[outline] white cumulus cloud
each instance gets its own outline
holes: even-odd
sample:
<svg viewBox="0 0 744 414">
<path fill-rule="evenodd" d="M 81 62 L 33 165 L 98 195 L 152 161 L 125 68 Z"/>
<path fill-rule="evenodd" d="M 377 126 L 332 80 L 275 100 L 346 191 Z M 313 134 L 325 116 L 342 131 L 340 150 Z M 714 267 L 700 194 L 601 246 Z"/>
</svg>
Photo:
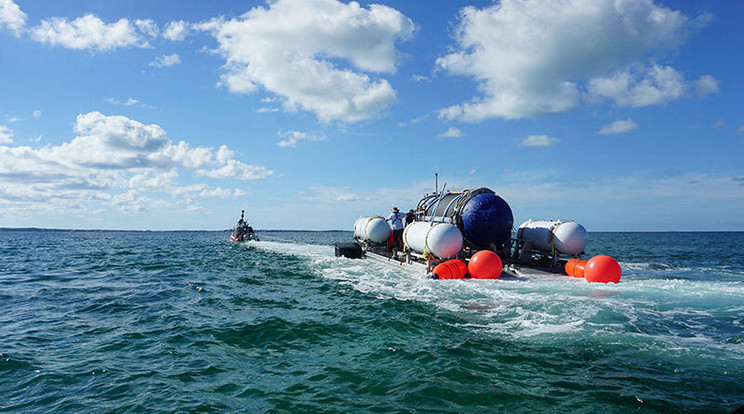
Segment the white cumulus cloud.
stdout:
<svg viewBox="0 0 744 414">
<path fill-rule="evenodd" d="M 195 197 L 210 197 L 237 196 L 240 191 L 209 188 L 205 183 L 178 186 L 178 170 L 190 170 L 201 176 L 217 178 L 233 178 L 245 180 L 266 178 L 274 173 L 264 167 L 249 165 L 234 159 L 234 152 L 222 145 L 216 152 L 212 148 L 192 147 L 184 141 L 173 143 L 162 128 L 155 124 L 147 125 L 123 116 L 107 116 L 97 112 L 78 115 L 74 126 L 75 138 L 58 146 L 49 145 L 36 149 L 26 146 L 0 145 L 0 204 L 40 209 L 42 205 L 53 205 L 68 209 L 85 210 L 85 203 L 95 202 L 116 206 L 125 211 L 134 213 L 146 210 L 147 206 L 163 205 L 164 201 L 145 197 L 140 193 L 147 192 L 161 193 L 173 197 L 180 197 L 181 205 L 191 205 Z"/>
<path fill-rule="evenodd" d="M 148 171 L 143 173 L 137 174 L 131 177 L 128 182 L 128 186 L 133 189 L 152 191 L 164 191 L 174 186 L 175 181 L 178 177 L 178 172 L 174 169 L 160 173 Z"/>
<path fill-rule="evenodd" d="M 301 141 L 305 141 L 314 142 L 323 141 L 327 138 L 322 135 L 309 134 L 304 132 L 293 130 L 288 131 L 278 131 L 277 135 L 284 138 L 276 144 L 281 147 L 294 147 Z"/>
<path fill-rule="evenodd" d="M 190 24 L 182 20 L 168 23 L 165 28 L 162 34 L 163 38 L 174 41 L 181 41 L 185 39 L 189 32 L 190 28 Z"/>
<path fill-rule="evenodd" d="M 349 187 L 314 186 L 311 185 L 309 195 L 306 197 L 308 200 L 326 203 L 331 202 L 350 202 L 359 200 L 360 198 L 357 194 L 353 193 Z"/>
<path fill-rule="evenodd" d="M 129 98 L 125 101 L 119 101 L 112 97 L 105 100 L 111 104 L 118 105 L 131 106 L 140 103 L 140 101 L 138 100 L 133 98 Z"/>
<path fill-rule="evenodd" d="M 201 175 L 213 178 L 237 178 L 243 180 L 263 179 L 273 174 L 273 171 L 268 170 L 262 166 L 256 166 L 248 165 L 236 160 L 228 160 L 225 165 L 217 168 L 207 169 L 200 169 L 196 171 Z"/>
<path fill-rule="evenodd" d="M 148 37 L 153 38 L 157 38 L 159 34 L 159 29 L 156 23 L 152 20 L 148 19 L 147 20 L 135 19 L 134 24 L 139 30 L 143 34 Z"/>
<path fill-rule="evenodd" d="M 11 129 L 4 125 L 0 125 L 0 143 L 11 143 L 13 142 L 12 137 L 13 137 L 13 133 Z"/>
<path fill-rule="evenodd" d="M 243 193 L 242 190 L 236 189 L 232 190 L 223 188 L 222 187 L 218 187 L 213 189 L 206 189 L 200 192 L 198 196 L 205 197 L 226 198 L 230 197 L 237 196 L 236 194 L 240 194 Z"/>
<path fill-rule="evenodd" d="M 270 2 L 267 8 L 256 7 L 238 18 L 228 20 L 216 19 L 197 27 L 211 32 L 219 42 L 218 52 L 226 59 L 226 71 L 221 78 L 221 84 L 238 93 L 251 93 L 261 88 L 285 98 L 285 105 L 290 108 L 300 107 L 315 114 L 324 122 L 334 121 L 355 122 L 376 116 L 395 101 L 397 95 L 386 79 L 374 79 L 364 72 L 390 73 L 395 70 L 397 61 L 395 41 L 409 38 L 414 32 L 414 23 L 395 9 L 375 3 L 364 8 L 355 2 L 345 4 L 335 0 L 278 0 Z"/>
<path fill-rule="evenodd" d="M 279 112 L 279 108 L 267 107 L 259 107 L 256 111 L 256 112 L 261 113 L 274 113 Z"/>
<path fill-rule="evenodd" d="M 458 138 L 464 136 L 464 135 L 461 130 L 455 127 L 450 127 L 447 131 L 438 135 L 438 137 L 453 138 Z"/>
<path fill-rule="evenodd" d="M 689 87 L 682 74 L 671 67 L 647 63 L 643 61 L 674 48 L 686 40 L 696 22 L 681 13 L 656 4 L 651 0 L 504 0 L 483 9 L 468 7 L 461 10 L 461 21 L 455 32 L 456 50 L 437 60 L 437 64 L 452 74 L 472 77 L 477 81 L 481 96 L 467 102 L 440 110 L 440 118 L 477 122 L 491 118 L 516 119 L 570 111 L 578 106 L 587 90 L 601 97 L 612 99 L 619 105 L 640 106 L 664 103 L 682 96 Z M 709 91 L 712 82 L 705 77 Z"/>
<path fill-rule="evenodd" d="M 606 77 L 592 79 L 589 83 L 589 89 L 592 94 L 614 100 L 619 106 L 639 107 L 664 104 L 676 99 L 684 95 L 687 87 L 682 73 L 669 66 L 663 67 L 654 64 L 652 67 L 638 71 L 629 69 L 614 73 Z"/>
<path fill-rule="evenodd" d="M 628 132 L 637 129 L 638 125 L 631 119 L 616 121 L 610 124 L 603 127 L 599 131 L 595 132 L 600 135 L 619 134 Z"/>
<path fill-rule="evenodd" d="M 25 30 L 25 24 L 28 16 L 22 11 L 18 5 L 11 0 L 0 0 L 0 28 L 5 27 L 11 31 L 16 37 L 20 37 L 21 33 Z"/>
<path fill-rule="evenodd" d="M 719 81 L 713 77 L 709 75 L 704 75 L 699 78 L 695 83 L 695 92 L 698 97 L 702 97 L 719 92 Z"/>
<path fill-rule="evenodd" d="M 149 63 L 149 66 L 159 68 L 166 67 L 170 67 L 181 63 L 180 56 L 177 54 L 173 54 L 169 55 L 163 55 L 156 57 L 153 61 Z"/>
<path fill-rule="evenodd" d="M 554 145 L 560 141 L 559 139 L 547 136 L 548 135 L 529 135 L 521 141 L 520 145 L 526 147 L 545 147 Z"/>
<path fill-rule="evenodd" d="M 157 37 L 157 26 L 150 20 L 137 20 L 133 22 L 123 18 L 114 23 L 106 23 L 92 14 L 87 14 L 69 22 L 66 18 L 53 17 L 48 20 L 42 20 L 39 25 L 30 29 L 32 39 L 55 46 L 60 46 L 71 49 L 88 49 L 100 51 L 110 51 L 118 48 L 135 47 L 150 47 L 146 37 Z"/>
<path fill-rule="evenodd" d="M 131 213 L 138 213 L 143 211 L 147 211 L 146 205 L 147 199 L 143 197 L 135 190 L 130 190 L 126 192 L 118 194 L 112 196 L 108 204 L 116 206 L 123 211 Z"/>
</svg>

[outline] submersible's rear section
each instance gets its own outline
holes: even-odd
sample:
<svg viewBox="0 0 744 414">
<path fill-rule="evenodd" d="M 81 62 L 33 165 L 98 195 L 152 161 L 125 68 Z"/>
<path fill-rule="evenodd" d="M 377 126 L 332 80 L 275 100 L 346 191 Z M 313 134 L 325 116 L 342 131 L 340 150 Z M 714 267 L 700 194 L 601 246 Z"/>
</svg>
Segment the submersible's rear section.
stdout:
<svg viewBox="0 0 744 414">
<path fill-rule="evenodd" d="M 475 250 L 502 250 L 509 246 L 513 224 L 513 215 L 510 207 L 506 201 L 489 189 L 483 187 L 474 189 L 458 191 L 452 191 L 442 194 L 437 194 L 424 197 L 418 204 L 419 211 L 423 211 L 422 219 L 426 221 L 450 223 L 454 225 L 461 231 L 465 246 Z"/>
</svg>

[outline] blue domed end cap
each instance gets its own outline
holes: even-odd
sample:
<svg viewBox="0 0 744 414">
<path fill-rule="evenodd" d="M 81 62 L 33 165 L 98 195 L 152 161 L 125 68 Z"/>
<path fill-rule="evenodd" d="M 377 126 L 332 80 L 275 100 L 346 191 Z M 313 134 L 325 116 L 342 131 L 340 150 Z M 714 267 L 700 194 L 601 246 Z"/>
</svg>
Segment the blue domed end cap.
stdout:
<svg viewBox="0 0 744 414">
<path fill-rule="evenodd" d="M 511 232 L 513 225 L 513 214 L 507 202 L 497 195 L 490 193 L 484 193 L 476 196 L 467 203 L 461 213 L 464 237 L 478 249 L 489 249 L 492 242 L 498 250 L 503 248 L 511 238 Z"/>
</svg>

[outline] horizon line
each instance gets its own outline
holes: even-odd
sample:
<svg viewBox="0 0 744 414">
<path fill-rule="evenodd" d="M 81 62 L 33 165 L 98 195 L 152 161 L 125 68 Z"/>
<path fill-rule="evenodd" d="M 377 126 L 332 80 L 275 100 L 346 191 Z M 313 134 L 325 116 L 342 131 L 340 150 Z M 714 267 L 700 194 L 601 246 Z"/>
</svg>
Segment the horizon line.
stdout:
<svg viewBox="0 0 744 414">
<path fill-rule="evenodd" d="M 0 231 L 67 231 L 72 232 L 76 231 L 89 232 L 99 231 L 122 232 L 225 232 L 232 231 L 232 228 L 222 229 L 126 229 L 83 228 L 51 228 L 29 227 L 0 227 Z M 742 233 L 744 230 L 595 230 L 587 232 L 592 233 Z M 325 229 L 257 229 L 256 232 L 353 232 L 353 230 Z"/>
</svg>

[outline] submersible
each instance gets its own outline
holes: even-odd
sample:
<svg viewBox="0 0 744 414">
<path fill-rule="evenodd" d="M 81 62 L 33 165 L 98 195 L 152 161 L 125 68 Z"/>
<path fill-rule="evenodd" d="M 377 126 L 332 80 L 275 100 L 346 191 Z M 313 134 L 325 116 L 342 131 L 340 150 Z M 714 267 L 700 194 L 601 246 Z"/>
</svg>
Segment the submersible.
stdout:
<svg viewBox="0 0 744 414">
<path fill-rule="evenodd" d="M 404 248 L 402 252 L 396 250 L 392 241 L 392 231 L 384 217 L 377 215 L 360 217 L 354 224 L 354 243 L 336 243 L 336 255 L 351 258 L 368 258 L 393 266 L 412 269 L 438 279 L 497 279 L 503 273 L 513 278 L 548 275 L 579 275 L 592 282 L 618 282 L 621 274 L 620 266 L 610 256 L 597 256 L 589 260 L 577 261 L 584 252 L 588 238 L 584 227 L 573 221 L 529 220 L 523 223 L 512 238 L 514 219 L 511 208 L 505 200 L 489 188 L 478 188 L 443 192 L 422 196 L 414 211 L 414 220 L 406 225 L 403 235 Z"/>
</svg>

